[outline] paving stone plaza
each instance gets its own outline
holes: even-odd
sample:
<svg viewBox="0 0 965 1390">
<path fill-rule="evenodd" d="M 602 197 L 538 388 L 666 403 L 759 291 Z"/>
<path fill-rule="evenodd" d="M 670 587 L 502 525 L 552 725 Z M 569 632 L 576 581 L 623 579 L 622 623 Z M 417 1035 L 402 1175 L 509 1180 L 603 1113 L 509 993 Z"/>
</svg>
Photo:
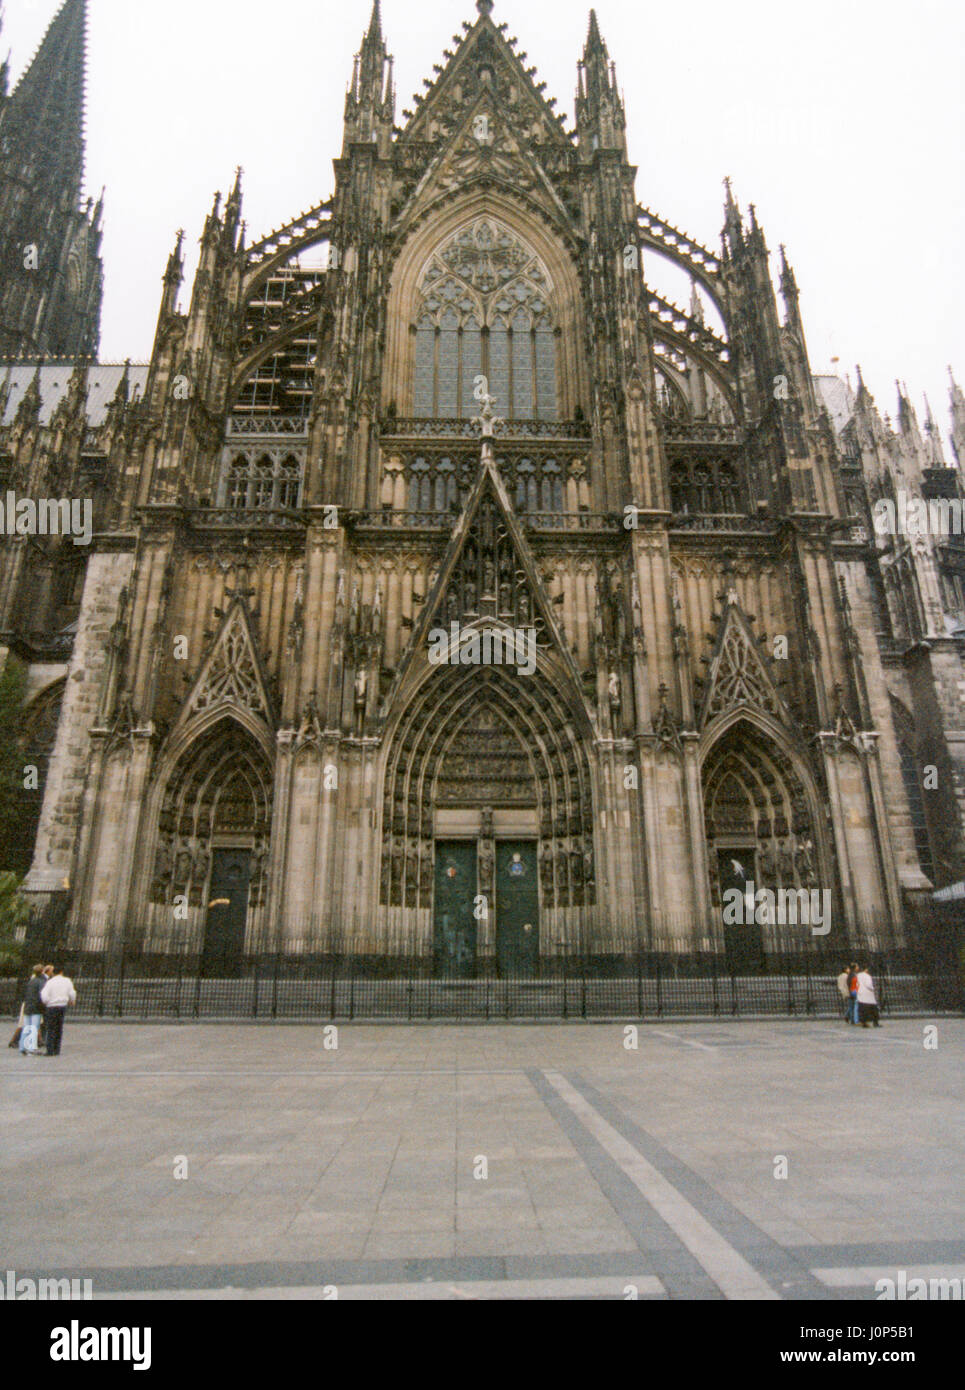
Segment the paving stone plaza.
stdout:
<svg viewBox="0 0 965 1390">
<path fill-rule="evenodd" d="M 17 1141 L 3 1146 L 4 1264 L 21 1276 L 90 1278 L 95 1298 L 324 1299 L 874 1299 L 882 1278 L 965 1276 L 965 1184 L 962 1180 L 965 1020 L 904 1019 L 867 1031 L 832 1021 L 642 1025 L 636 1038 L 621 1025 L 486 1026 L 289 1026 L 68 1024 L 62 1057 L 33 1059 L 0 1053 L 0 1126 Z"/>
</svg>

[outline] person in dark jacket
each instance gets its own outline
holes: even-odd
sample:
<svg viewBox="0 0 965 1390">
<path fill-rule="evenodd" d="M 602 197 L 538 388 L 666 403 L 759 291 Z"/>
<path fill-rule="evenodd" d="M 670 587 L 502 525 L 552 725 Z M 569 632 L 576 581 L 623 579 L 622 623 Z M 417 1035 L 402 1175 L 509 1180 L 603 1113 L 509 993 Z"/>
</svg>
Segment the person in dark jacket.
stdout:
<svg viewBox="0 0 965 1390">
<path fill-rule="evenodd" d="M 43 965 L 33 966 L 31 977 L 26 987 L 24 998 L 24 1022 L 19 1045 L 19 1050 L 22 1056 L 37 1056 L 42 1054 L 39 1045 L 39 1032 L 45 1010 L 41 995 L 41 991 L 48 982 Z"/>
</svg>

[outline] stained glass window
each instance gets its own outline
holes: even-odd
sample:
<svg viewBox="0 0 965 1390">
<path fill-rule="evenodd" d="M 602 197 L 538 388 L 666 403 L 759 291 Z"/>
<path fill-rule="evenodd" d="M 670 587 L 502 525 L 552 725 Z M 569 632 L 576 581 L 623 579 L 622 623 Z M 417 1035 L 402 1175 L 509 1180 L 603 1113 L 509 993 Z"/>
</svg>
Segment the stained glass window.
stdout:
<svg viewBox="0 0 965 1390">
<path fill-rule="evenodd" d="M 423 275 L 416 318 L 413 411 L 415 417 L 470 418 L 479 411 L 474 391 L 477 376 L 487 376 L 499 416 L 515 419 L 558 419 L 555 325 L 551 309 L 552 283 L 539 258 L 508 227 L 485 217 L 459 231 L 433 256 Z"/>
</svg>

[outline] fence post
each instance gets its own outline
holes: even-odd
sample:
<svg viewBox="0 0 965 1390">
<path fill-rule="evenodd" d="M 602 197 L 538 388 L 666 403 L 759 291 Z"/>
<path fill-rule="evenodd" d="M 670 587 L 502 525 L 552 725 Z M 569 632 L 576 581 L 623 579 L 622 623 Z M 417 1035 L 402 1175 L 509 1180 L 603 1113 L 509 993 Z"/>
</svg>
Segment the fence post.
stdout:
<svg viewBox="0 0 965 1390">
<path fill-rule="evenodd" d="M 273 1020 L 277 1020 L 278 1014 L 278 992 L 280 949 L 280 941 L 276 935 L 276 940 L 275 949 L 273 953 L 273 975 L 271 1016 Z"/>
<path fill-rule="evenodd" d="M 124 1015 L 124 994 L 126 967 L 126 932 L 121 937 L 121 945 L 119 974 L 118 1018 L 121 1019 Z"/>
</svg>

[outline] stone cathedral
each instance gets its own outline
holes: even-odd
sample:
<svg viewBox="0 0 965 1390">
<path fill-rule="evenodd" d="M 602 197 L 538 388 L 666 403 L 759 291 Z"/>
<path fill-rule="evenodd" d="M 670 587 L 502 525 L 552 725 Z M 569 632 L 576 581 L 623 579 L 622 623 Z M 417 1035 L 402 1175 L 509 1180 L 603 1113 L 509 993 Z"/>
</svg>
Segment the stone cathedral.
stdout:
<svg viewBox="0 0 965 1390">
<path fill-rule="evenodd" d="M 899 491 L 960 502 L 962 481 L 929 411 L 922 426 L 902 386 L 896 423 L 880 415 L 865 385 L 812 375 L 794 275 L 781 249 L 776 290 L 763 229 L 727 187 L 719 249 L 706 248 L 646 206 L 626 144 L 624 100 L 594 12 L 578 68 L 574 123 L 569 127 L 489 0 L 481 0 L 410 110 L 400 111 L 377 2 L 352 72 L 331 196 L 256 241 L 243 224 L 241 174 L 203 222 L 199 267 L 182 306 L 182 232 L 166 266 L 150 363 L 98 363 L 101 206 L 82 201 L 85 0 L 65 0 L 28 72 L 0 104 L 0 497 L 85 498 L 93 503 L 93 540 L 5 532 L 0 541 L 0 657 L 26 668 L 25 761 L 42 769 L 38 789 L 24 794 L 26 894 L 92 944 L 111 931 L 152 950 L 177 939 L 224 968 L 257 948 L 434 959 L 441 971 L 532 970 L 555 955 L 746 950 L 722 918 L 722 894 L 731 886 L 828 890 L 833 905 L 829 941 L 907 930 L 917 900 L 965 875 L 965 540 L 877 534 L 871 508 Z M 685 308 L 649 288 L 647 270 L 659 260 L 686 276 Z M 965 396 L 952 382 L 952 441 L 965 466 Z M 515 633 L 532 643 L 533 662 L 498 660 Z M 753 949 L 767 951 L 802 929 L 762 927 Z"/>
</svg>

